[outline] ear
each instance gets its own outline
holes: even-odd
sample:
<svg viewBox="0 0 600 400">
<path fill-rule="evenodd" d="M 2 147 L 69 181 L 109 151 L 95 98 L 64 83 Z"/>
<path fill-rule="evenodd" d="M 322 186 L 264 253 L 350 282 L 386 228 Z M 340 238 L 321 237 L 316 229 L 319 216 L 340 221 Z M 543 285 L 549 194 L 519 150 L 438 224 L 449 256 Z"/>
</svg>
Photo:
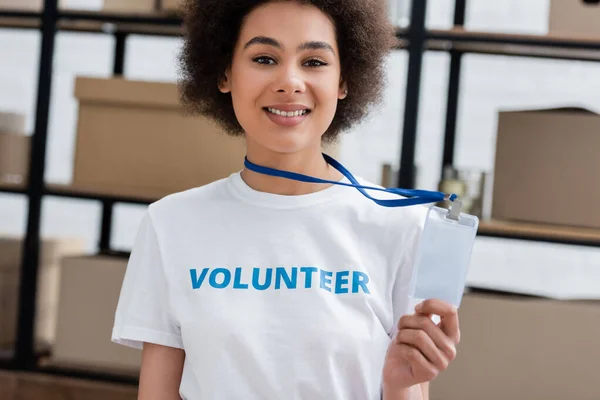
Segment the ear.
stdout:
<svg viewBox="0 0 600 400">
<path fill-rule="evenodd" d="M 218 83 L 218 87 L 221 92 L 224 93 L 230 93 L 231 91 L 231 87 L 230 80 L 229 75 L 230 77 L 230 73 L 229 69 L 225 71 L 225 72 L 221 78 Z"/>
<path fill-rule="evenodd" d="M 345 99 L 347 97 L 348 93 L 348 88 L 346 82 L 342 81 L 341 80 L 338 94 L 338 98 L 341 100 Z"/>
</svg>

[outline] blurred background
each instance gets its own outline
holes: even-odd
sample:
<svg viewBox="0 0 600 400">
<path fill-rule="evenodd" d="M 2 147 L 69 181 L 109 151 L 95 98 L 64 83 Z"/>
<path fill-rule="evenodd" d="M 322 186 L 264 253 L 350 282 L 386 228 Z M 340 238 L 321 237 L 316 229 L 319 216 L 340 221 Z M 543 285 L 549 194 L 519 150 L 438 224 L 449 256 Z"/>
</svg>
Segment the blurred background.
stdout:
<svg viewBox="0 0 600 400">
<path fill-rule="evenodd" d="M 447 191 L 459 194 L 466 200 L 467 211 L 482 218 L 461 310 L 463 339 L 455 365 L 434 382 L 432 399 L 600 399 L 594 360 L 600 357 L 600 265 L 600 156 L 600 68 L 600 3 L 589 0 L 388 0 L 390 19 L 397 25 L 401 46 L 389 56 L 385 101 L 366 121 L 346 134 L 331 152 L 356 175 L 383 185 Z M 176 98 L 177 55 L 181 45 L 177 0 L 45 0 L 20 0 L 0 0 L 0 351 L 0 399 L 57 399 L 134 398 L 140 353 L 110 343 L 112 320 L 128 254 L 147 204 L 167 194 L 219 179 L 240 168 L 240 142 L 198 132 L 217 129 L 202 118 L 182 118 Z M 46 397 L 54 389 L 57 397 Z"/>
</svg>

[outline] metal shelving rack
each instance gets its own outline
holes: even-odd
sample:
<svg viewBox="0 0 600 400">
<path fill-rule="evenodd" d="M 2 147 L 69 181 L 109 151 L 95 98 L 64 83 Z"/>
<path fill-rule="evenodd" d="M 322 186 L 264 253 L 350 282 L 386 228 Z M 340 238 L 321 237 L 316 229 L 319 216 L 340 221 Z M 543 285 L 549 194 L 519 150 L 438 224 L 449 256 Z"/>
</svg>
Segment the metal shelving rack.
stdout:
<svg viewBox="0 0 600 400">
<path fill-rule="evenodd" d="M 103 208 L 99 252 L 111 253 L 111 236 L 114 205 L 118 203 L 149 204 L 152 200 L 102 195 L 74 190 L 64 186 L 48 185 L 44 182 L 48 121 L 52 84 L 53 58 L 57 31 L 92 32 L 115 35 L 115 47 L 113 74 L 122 76 L 128 36 L 133 34 L 171 36 L 180 36 L 182 32 L 180 17 L 164 14 L 116 14 L 59 10 L 56 0 L 45 0 L 43 12 L 29 12 L 0 10 L 0 29 L 40 29 L 42 39 L 40 50 L 35 127 L 32 139 L 29 180 L 26 186 L 0 186 L 0 192 L 26 195 L 28 199 L 28 216 L 22 263 L 16 349 L 10 358 L 0 353 L 0 369 L 38 372 L 114 382 L 137 383 L 137 378 L 118 375 L 45 366 L 39 360 L 34 341 L 35 305 L 40 245 L 41 202 L 44 196 L 53 196 L 101 201 Z M 466 0 L 455 0 L 454 21 L 455 28 L 448 30 L 427 30 L 425 25 L 427 0 L 413 0 L 410 28 L 398 30 L 398 37 L 401 41 L 400 49 L 407 50 L 409 55 L 400 165 L 398 187 L 414 188 L 415 154 L 423 55 L 427 51 L 447 51 L 451 56 L 447 98 L 443 162 L 440 167 L 453 164 L 460 85 L 462 57 L 466 53 L 600 61 L 600 39 L 590 40 L 562 37 L 471 32 L 462 29 L 465 20 Z M 600 246 L 600 231 L 539 226 L 492 222 L 483 222 L 479 234 L 483 236 L 594 246 Z"/>
</svg>

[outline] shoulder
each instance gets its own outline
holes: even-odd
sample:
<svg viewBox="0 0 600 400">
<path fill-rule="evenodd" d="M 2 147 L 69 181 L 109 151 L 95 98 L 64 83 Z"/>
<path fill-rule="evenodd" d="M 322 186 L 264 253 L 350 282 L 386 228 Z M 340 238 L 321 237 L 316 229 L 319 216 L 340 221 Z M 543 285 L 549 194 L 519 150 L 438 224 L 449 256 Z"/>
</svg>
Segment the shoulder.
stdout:
<svg viewBox="0 0 600 400">
<path fill-rule="evenodd" d="M 148 213 L 154 221 L 159 221 L 181 217 L 204 210 L 208 211 L 219 205 L 222 205 L 223 201 L 230 199 L 228 188 L 228 181 L 232 176 L 209 183 L 205 185 L 169 195 L 149 205 Z"/>
</svg>

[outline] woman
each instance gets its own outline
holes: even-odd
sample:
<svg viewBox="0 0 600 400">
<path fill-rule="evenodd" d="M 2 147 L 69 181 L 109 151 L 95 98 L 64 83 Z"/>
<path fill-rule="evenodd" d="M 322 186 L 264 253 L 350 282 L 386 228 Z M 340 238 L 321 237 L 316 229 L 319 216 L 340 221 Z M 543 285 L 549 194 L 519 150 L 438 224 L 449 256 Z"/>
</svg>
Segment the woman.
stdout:
<svg viewBox="0 0 600 400">
<path fill-rule="evenodd" d="M 447 304 L 430 299 L 409 313 L 407 292 L 424 211 L 417 207 L 391 209 L 378 206 L 350 187 L 302 182 L 261 174 L 247 168 L 217 182 L 168 197 L 151 205 L 141 225 L 127 269 L 113 331 L 113 341 L 143 349 L 139 399 L 346 399 L 428 399 L 428 384 L 454 359 L 459 338 L 457 311 Z M 211 117 L 233 136 L 244 136 L 250 163 L 339 182 L 348 182 L 321 154 L 322 144 L 334 142 L 340 133 L 362 119 L 379 98 L 383 87 L 383 59 L 395 42 L 383 0 L 307 0 L 303 1 L 191 0 L 185 4 L 186 39 L 181 58 L 183 97 L 188 108 Z M 433 324 L 431 315 L 441 315 L 441 324 Z"/>
</svg>

